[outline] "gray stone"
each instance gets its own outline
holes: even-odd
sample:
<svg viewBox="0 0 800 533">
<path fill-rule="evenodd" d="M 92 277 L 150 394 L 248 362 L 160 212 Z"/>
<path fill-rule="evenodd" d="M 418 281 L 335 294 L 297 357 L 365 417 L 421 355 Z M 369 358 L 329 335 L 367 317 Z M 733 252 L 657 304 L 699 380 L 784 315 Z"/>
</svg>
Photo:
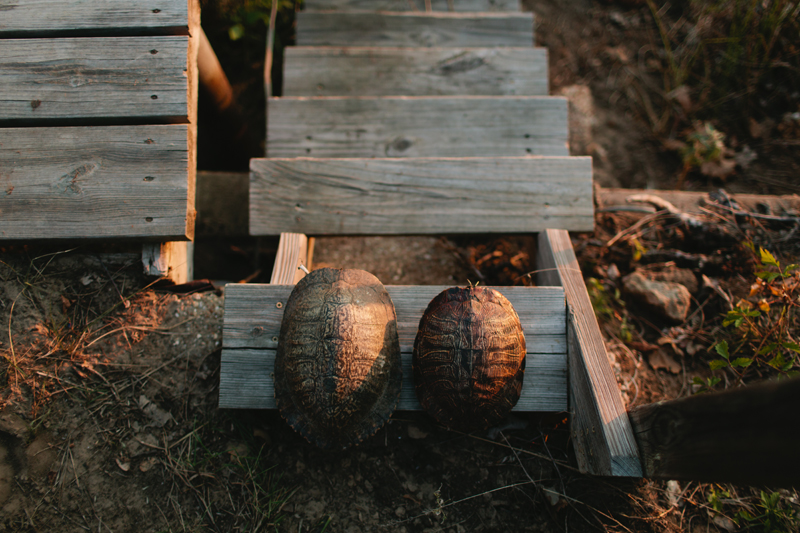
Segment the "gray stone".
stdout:
<svg viewBox="0 0 800 533">
<path fill-rule="evenodd" d="M 648 308 L 659 315 L 675 323 L 685 322 L 691 303 L 691 296 L 689 290 L 682 284 L 673 282 L 649 280 L 642 272 L 638 270 L 623 278 L 623 289 L 630 298 Z"/>
</svg>

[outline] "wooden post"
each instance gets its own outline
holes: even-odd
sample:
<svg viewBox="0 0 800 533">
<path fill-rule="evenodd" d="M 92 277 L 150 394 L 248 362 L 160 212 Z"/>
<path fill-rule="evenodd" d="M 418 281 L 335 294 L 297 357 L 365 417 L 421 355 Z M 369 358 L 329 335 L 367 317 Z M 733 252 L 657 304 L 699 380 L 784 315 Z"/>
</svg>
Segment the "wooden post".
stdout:
<svg viewBox="0 0 800 533">
<path fill-rule="evenodd" d="M 797 452 L 800 441 L 800 378 L 796 378 L 734 389 L 718 393 L 702 394 L 680 399 L 655 403 L 633 409 L 629 414 L 641 455 L 645 477 L 665 479 L 680 479 L 753 484 L 767 484 L 773 486 L 797 486 L 800 482 L 800 456 Z"/>
</svg>

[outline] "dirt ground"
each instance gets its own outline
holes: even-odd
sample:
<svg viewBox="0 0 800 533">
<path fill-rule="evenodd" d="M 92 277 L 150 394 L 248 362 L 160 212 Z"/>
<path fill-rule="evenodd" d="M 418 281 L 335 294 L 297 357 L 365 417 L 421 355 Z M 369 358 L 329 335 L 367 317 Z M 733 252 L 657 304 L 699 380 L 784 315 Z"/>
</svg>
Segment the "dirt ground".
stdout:
<svg viewBox="0 0 800 533">
<path fill-rule="evenodd" d="M 335 453 L 318 451 L 287 426 L 277 413 L 217 409 L 224 292 L 218 283 L 170 289 L 142 276 L 138 255 L 32 247 L 0 249 L 0 382 L 4 383 L 0 416 L 0 531 L 271 531 L 311 532 L 636 531 L 734 532 L 733 505 L 756 509 L 760 488 L 685 482 L 594 478 L 576 472 L 567 414 L 517 415 L 491 431 L 466 435 L 444 430 L 423 413 L 398 412 L 378 434 L 354 449 Z M 694 393 L 693 376 L 709 377 L 707 354 L 728 299 L 748 298 L 754 263 L 744 258 L 740 241 L 748 239 L 786 257 L 798 258 L 796 224 L 748 222 L 718 214 L 714 226 L 727 229 L 710 242 L 707 235 L 693 235 L 673 220 L 643 225 L 635 237 L 610 240 L 648 216 L 645 212 L 597 212 L 595 233 L 573 236 L 595 303 L 624 401 L 629 407 Z M 573 94 L 575 86 L 589 87 L 588 133 L 573 149 L 594 156 L 596 181 L 605 186 L 673 188 L 681 162 L 650 133 L 641 101 L 649 77 L 642 51 L 652 40 L 647 8 L 639 2 L 526 1 L 537 17 L 537 44 L 550 48 L 551 92 Z M 318 239 L 313 264 L 368 269 L 388 284 L 529 284 L 536 251 L 532 237 L 496 238 Z M 689 317 L 683 324 L 669 324 L 620 297 L 621 277 L 635 269 L 668 270 L 679 266 L 662 256 L 676 250 L 696 259 L 705 252 L 712 259 L 687 267 L 697 284 Z M 800 193 L 798 146 L 763 139 L 749 145 L 759 156 L 723 183 L 697 175 L 688 176 L 687 189 L 779 194 Z M 239 269 L 226 275 L 196 263 L 197 278 L 268 280 L 271 242 L 237 237 L 203 253 L 223 255 Z M 229 73 L 242 103 L 254 117 L 261 113 L 251 87 L 261 68 L 257 54 L 242 58 L 250 70 Z M 240 169 L 253 152 L 214 154 L 211 148 L 199 158 L 206 168 Z M 214 146 L 211 111 L 200 109 L 201 146 Z M 207 34 L 216 48 L 223 31 L 208 21 Z M 795 491 L 782 491 L 786 505 L 799 505 Z M 257 119 L 248 127 L 259 138 Z"/>
</svg>

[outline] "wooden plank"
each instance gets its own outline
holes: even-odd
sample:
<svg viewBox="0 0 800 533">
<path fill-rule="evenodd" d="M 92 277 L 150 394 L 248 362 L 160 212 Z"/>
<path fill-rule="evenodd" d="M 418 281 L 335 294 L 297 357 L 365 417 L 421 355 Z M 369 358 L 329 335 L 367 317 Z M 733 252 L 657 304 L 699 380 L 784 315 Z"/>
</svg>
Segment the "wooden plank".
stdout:
<svg viewBox="0 0 800 533">
<path fill-rule="evenodd" d="M 87 34 L 95 35 L 112 33 L 121 34 L 171 34 L 188 35 L 191 28 L 199 26 L 199 4 L 196 0 L 114 0 L 65 2 L 61 0 L 2 0 L 0 4 L 0 37 L 20 37 Z"/>
<path fill-rule="evenodd" d="M 225 310 L 223 332 L 224 348 L 257 348 L 276 349 L 284 307 L 293 287 L 289 285 L 255 284 L 228 284 L 225 289 Z M 565 335 L 566 313 L 564 290 L 560 287 L 494 287 L 508 298 L 519 315 L 528 345 L 528 351 L 532 353 L 566 353 Z M 394 303 L 398 319 L 398 332 L 402 351 L 410 353 L 419 322 L 429 302 L 447 286 L 396 286 L 388 285 L 387 289 Z"/>
<path fill-rule="evenodd" d="M 287 97 L 270 99 L 268 105 L 267 157 L 280 158 L 309 157 L 323 158 L 332 157 L 498 157 L 536 155 L 568 155 L 567 100 L 560 97 L 538 96 L 479 96 L 435 97 Z"/>
<path fill-rule="evenodd" d="M 232 284 L 225 287 L 224 347 L 222 361 L 220 393 L 220 407 L 239 408 L 273 408 L 271 375 L 284 307 L 293 286 Z M 566 381 L 565 304 L 563 288 L 555 287 L 494 287 L 506 296 L 518 312 L 526 338 L 527 353 L 526 375 L 522 398 L 515 409 L 523 411 L 560 411 L 566 409 L 567 393 Z M 404 382 L 399 409 L 419 409 L 411 380 L 410 364 L 413 343 L 421 316 L 431 299 L 447 287 L 441 286 L 387 286 L 398 316 L 398 331 L 404 367 Z"/>
<path fill-rule="evenodd" d="M 300 268 L 300 264 L 308 269 L 308 252 L 309 244 L 306 235 L 299 233 L 282 233 L 280 236 L 279 244 L 270 281 L 270 284 L 285 285 L 292 285 L 297 283 L 305 276 L 305 272 Z"/>
<path fill-rule="evenodd" d="M 188 241 L 180 241 L 176 242 L 156 243 L 144 243 L 142 251 L 142 258 L 145 274 L 171 280 L 174 284 L 181 284 L 192 280 L 194 275 L 193 260 L 194 244 Z"/>
<path fill-rule="evenodd" d="M 400 11 L 425 11 L 425 2 L 421 0 L 305 0 L 304 5 L 304 11 Z M 506 11 L 515 12 L 521 10 L 520 0 L 452 0 L 452 7 L 454 11 L 477 11 L 481 12 L 498 11 Z M 451 11 L 448 0 L 431 0 L 431 6 L 434 11 Z"/>
<path fill-rule="evenodd" d="M 536 281 L 549 284 L 558 281 L 564 288 L 568 305 L 568 359 L 570 390 L 571 429 L 578 462 L 581 471 L 597 475 L 641 477 L 641 466 L 635 440 L 613 371 L 610 366 L 600 330 L 567 231 L 550 229 L 540 234 L 537 267 L 544 274 Z"/>
<path fill-rule="evenodd" d="M 354 13 L 329 11 L 325 12 L 301 12 L 297 14 L 297 45 L 327 46 L 460 47 L 488 47 L 497 46 L 528 47 L 534 44 L 533 13 L 376 13 L 362 12 Z"/>
<path fill-rule="evenodd" d="M 800 403 L 800 378 L 742 387 L 712 394 L 704 394 L 642 406 L 631 410 L 630 419 L 638 442 L 646 478 L 679 479 L 790 487 L 800 480 L 800 463 L 796 451 L 800 436 L 800 412 L 796 408 Z"/>
<path fill-rule="evenodd" d="M 388 96 L 395 95 L 418 96 L 449 95 L 549 95 L 547 48 L 403 48 L 381 47 L 289 47 L 284 50 L 283 94 L 287 96 Z"/>
<path fill-rule="evenodd" d="M 406 159 L 251 159 L 250 216 L 250 234 L 255 235 L 275 235 L 285 231 L 321 235 L 344 234 L 442 234 L 512 232 L 537 232 L 553 226 L 582 231 L 592 231 L 594 222 L 593 214 L 591 157 L 524 157 L 520 158 Z"/>
<path fill-rule="evenodd" d="M 28 239 L 135 238 L 159 240 L 184 240 L 192 238 L 194 226 L 194 147 L 193 124 L 178 125 L 42 128 L 0 128 L 0 239 Z"/>
<path fill-rule="evenodd" d="M 221 367 L 219 397 L 219 408 L 275 409 L 273 376 L 275 349 L 223 349 L 221 357 Z M 557 412 L 567 410 L 566 354 L 541 354 L 527 353 L 526 358 L 526 370 L 520 399 L 513 410 L 517 412 Z M 421 410 L 413 385 L 411 369 L 411 353 L 402 352 L 403 382 L 397 410 Z"/>
<path fill-rule="evenodd" d="M 150 37 L 35 39 L 0 39 L 0 124 L 27 124 L 50 119 L 67 119 L 85 123 L 93 119 L 141 119 L 151 123 L 188 122 L 190 102 L 193 94 L 190 90 L 191 79 L 187 75 L 187 66 L 191 61 L 188 36 L 155 36 Z"/>
</svg>

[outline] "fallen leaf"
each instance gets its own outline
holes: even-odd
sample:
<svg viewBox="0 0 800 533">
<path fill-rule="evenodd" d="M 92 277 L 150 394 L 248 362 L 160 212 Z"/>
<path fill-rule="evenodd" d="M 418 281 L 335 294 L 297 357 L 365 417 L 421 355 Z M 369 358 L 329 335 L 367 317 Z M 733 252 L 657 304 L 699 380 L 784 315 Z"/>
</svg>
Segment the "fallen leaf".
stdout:
<svg viewBox="0 0 800 533">
<path fill-rule="evenodd" d="M 414 425 L 408 425 L 408 434 L 409 438 L 413 439 L 417 439 L 417 440 L 426 438 L 429 434 Z"/>
<path fill-rule="evenodd" d="M 157 462 L 157 458 L 152 457 L 145 458 L 140 464 L 138 469 L 142 472 L 146 472 L 150 470 Z"/>
<path fill-rule="evenodd" d="M 662 369 L 674 374 L 679 374 L 682 369 L 681 365 L 676 361 L 662 349 L 659 349 L 652 352 L 648 355 L 648 362 L 653 369 L 656 370 Z"/>
<path fill-rule="evenodd" d="M 130 462 L 131 461 L 127 460 L 123 462 L 118 458 L 116 458 L 116 463 L 120 469 L 124 471 L 124 472 L 128 472 L 130 469 Z"/>
</svg>

